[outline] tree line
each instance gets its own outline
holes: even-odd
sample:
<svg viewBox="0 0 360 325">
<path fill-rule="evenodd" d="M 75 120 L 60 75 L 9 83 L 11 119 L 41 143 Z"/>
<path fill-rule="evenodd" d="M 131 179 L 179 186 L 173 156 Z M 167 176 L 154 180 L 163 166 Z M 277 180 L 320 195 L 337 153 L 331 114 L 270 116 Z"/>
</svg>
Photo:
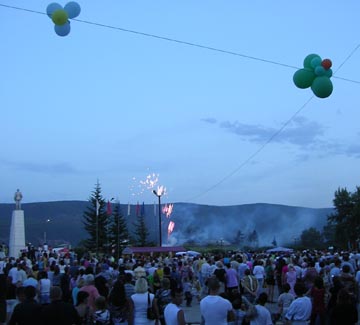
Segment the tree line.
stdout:
<svg viewBox="0 0 360 325">
<path fill-rule="evenodd" d="M 88 238 L 81 243 L 87 251 L 99 254 L 111 254 L 119 257 L 124 247 L 136 244 L 136 246 L 154 246 L 154 243 L 149 241 L 149 232 L 145 222 L 145 213 L 142 208 L 141 214 L 137 216 L 137 220 L 133 224 L 134 228 L 133 233 L 129 231 L 124 214 L 119 203 L 112 204 L 103 197 L 100 182 L 97 182 L 94 189 L 91 194 L 89 200 L 89 204 L 87 208 L 84 212 L 82 221 L 85 229 L 88 234 Z M 108 207 L 109 203 L 111 208 Z"/>
<path fill-rule="evenodd" d="M 113 254 L 120 257 L 122 249 L 126 246 L 155 246 L 155 243 L 149 241 L 149 232 L 145 222 L 145 212 L 141 208 L 141 213 L 133 224 L 133 232 L 129 231 L 125 217 L 119 203 L 115 204 L 114 210 L 109 213 L 107 205 L 110 203 L 103 197 L 100 185 L 98 181 L 89 199 L 89 204 L 86 210 L 83 214 L 83 221 L 84 227 L 89 236 L 82 244 L 89 251 L 104 254 Z M 327 224 L 323 227 L 322 231 L 312 227 L 308 229 L 303 230 L 296 245 L 300 248 L 307 248 L 322 249 L 332 246 L 336 248 L 352 250 L 359 249 L 360 239 L 360 187 L 356 187 L 355 191 L 351 192 L 344 188 L 339 188 L 335 191 L 333 200 L 334 210 L 327 218 Z M 232 240 L 230 240 L 232 244 L 240 244 L 246 240 L 253 246 L 257 247 L 258 237 L 256 230 L 248 234 L 243 234 L 241 230 L 237 230 L 236 234 Z"/>
<path fill-rule="evenodd" d="M 355 191 L 351 192 L 344 188 L 338 188 L 335 192 L 333 202 L 334 208 L 334 212 L 327 216 L 327 224 L 324 226 L 322 232 L 314 228 L 310 228 L 303 231 L 300 238 L 300 242 L 303 247 L 322 248 L 335 247 L 333 248 L 352 250 L 359 249 L 360 239 L 360 187 L 356 187 Z"/>
</svg>

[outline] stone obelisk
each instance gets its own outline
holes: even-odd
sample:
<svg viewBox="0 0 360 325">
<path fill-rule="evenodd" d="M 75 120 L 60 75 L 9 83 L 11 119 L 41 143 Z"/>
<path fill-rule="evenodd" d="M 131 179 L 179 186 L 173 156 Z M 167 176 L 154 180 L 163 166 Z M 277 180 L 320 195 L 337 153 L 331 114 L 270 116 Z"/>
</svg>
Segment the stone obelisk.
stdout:
<svg viewBox="0 0 360 325">
<path fill-rule="evenodd" d="M 16 205 L 15 209 L 12 214 L 12 218 L 10 231 L 9 250 L 9 257 L 13 257 L 17 258 L 21 255 L 21 251 L 26 248 L 25 243 L 25 235 L 24 216 L 24 212 L 21 208 L 22 193 L 18 189 L 14 196 L 14 198 Z"/>
</svg>

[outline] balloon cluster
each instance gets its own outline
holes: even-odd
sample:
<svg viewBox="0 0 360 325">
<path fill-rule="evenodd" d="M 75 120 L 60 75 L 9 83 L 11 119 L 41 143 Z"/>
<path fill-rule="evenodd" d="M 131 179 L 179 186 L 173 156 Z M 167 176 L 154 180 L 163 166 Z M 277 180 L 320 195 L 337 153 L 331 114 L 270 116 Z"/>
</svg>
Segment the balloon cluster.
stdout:
<svg viewBox="0 0 360 325">
<path fill-rule="evenodd" d="M 77 17 L 80 13 L 81 9 L 79 4 L 76 2 L 69 2 L 63 8 L 60 4 L 56 3 L 52 3 L 48 5 L 46 10 L 47 14 L 52 20 L 54 22 L 55 26 L 54 25 L 55 33 L 59 36 L 67 36 L 70 32 L 71 28 L 70 27 L 70 21 L 68 20 Z"/>
<path fill-rule="evenodd" d="M 309 54 L 304 60 L 303 64 L 304 68 L 296 71 L 293 77 L 293 81 L 298 88 L 304 89 L 310 87 L 315 95 L 320 98 L 325 98 L 330 96 L 333 90 L 333 85 L 330 79 L 332 76 L 332 72 L 331 68 L 332 64 L 331 60 L 327 59 L 322 60 L 320 56 L 316 54 Z"/>
</svg>

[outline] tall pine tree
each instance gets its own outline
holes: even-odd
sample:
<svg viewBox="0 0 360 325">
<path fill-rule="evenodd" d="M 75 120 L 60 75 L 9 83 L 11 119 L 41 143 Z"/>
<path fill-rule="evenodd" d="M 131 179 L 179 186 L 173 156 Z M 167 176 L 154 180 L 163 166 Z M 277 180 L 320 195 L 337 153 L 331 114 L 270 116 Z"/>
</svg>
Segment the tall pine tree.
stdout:
<svg viewBox="0 0 360 325">
<path fill-rule="evenodd" d="M 112 219 L 110 227 L 110 238 L 111 244 L 115 249 L 115 253 L 118 259 L 120 258 L 121 252 L 124 247 L 128 245 L 129 241 L 129 236 L 126 221 L 121 208 L 120 203 L 116 204 L 116 205 L 112 215 Z"/>
<path fill-rule="evenodd" d="M 133 235 L 134 235 L 134 242 L 136 242 L 138 246 L 143 247 L 152 245 L 150 244 L 152 243 L 148 242 L 149 232 L 147 227 L 145 223 L 145 212 L 144 205 L 141 210 L 141 214 L 137 216 L 137 222 L 134 223 L 134 227 L 135 227 Z"/>
<path fill-rule="evenodd" d="M 109 223 L 109 219 L 106 212 L 106 203 L 101 193 L 101 186 L 98 180 L 92 193 L 89 199 L 89 204 L 86 210 L 83 214 L 83 220 L 84 227 L 90 237 L 85 241 L 85 245 L 87 249 L 93 252 L 99 253 L 104 252 L 104 247 L 106 247 L 107 239 L 107 232 Z"/>
</svg>

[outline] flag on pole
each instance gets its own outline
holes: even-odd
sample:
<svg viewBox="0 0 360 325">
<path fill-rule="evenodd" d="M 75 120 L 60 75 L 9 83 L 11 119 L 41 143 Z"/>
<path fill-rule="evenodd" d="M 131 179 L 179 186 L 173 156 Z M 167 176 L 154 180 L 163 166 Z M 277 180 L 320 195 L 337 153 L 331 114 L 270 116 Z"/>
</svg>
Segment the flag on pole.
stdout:
<svg viewBox="0 0 360 325">
<path fill-rule="evenodd" d="M 145 216 L 145 206 L 143 201 L 141 208 L 141 216 Z"/>
<path fill-rule="evenodd" d="M 128 207 L 127 214 L 129 217 L 131 215 L 130 210 L 130 203 L 128 203 Z"/>
<path fill-rule="evenodd" d="M 100 205 L 98 200 L 96 198 L 96 216 L 100 215 L 99 214 Z"/>
<path fill-rule="evenodd" d="M 136 211 L 136 216 L 139 216 L 140 212 L 140 207 L 139 202 L 137 202 Z"/>
<path fill-rule="evenodd" d="M 110 201 L 108 201 L 107 204 L 107 214 L 109 217 L 112 213 L 112 207 Z"/>
</svg>

